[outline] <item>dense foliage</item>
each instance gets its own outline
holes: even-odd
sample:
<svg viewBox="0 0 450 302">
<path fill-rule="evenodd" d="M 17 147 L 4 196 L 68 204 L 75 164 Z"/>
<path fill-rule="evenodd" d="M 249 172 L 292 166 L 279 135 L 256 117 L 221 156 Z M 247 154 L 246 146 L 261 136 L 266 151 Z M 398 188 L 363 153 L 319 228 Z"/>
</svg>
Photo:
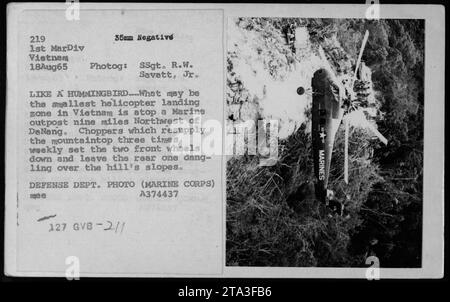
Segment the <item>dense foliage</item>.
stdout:
<svg viewBox="0 0 450 302">
<path fill-rule="evenodd" d="M 361 239 L 373 237 L 380 241 L 375 251 L 383 266 L 392 267 L 421 267 L 423 171 L 423 134 L 424 102 L 423 97 L 424 83 L 424 20 L 384 20 L 364 22 L 340 22 L 344 30 L 339 31 L 351 36 L 351 28 L 358 31 L 369 29 L 371 36 L 364 57 L 367 64 L 372 68 L 375 87 L 380 92 L 379 97 L 382 105 L 381 109 L 385 114 L 384 119 L 378 123 L 380 131 L 385 134 L 389 141 L 388 145 L 375 148 L 374 157 L 378 163 L 383 181 L 377 182 L 365 203 L 366 210 L 361 211 L 361 217 L 364 221 L 353 238 L 351 252 L 356 253 L 361 252 Z M 342 45 L 346 49 L 345 37 L 342 38 Z"/>
<path fill-rule="evenodd" d="M 420 20 L 384 20 L 374 21 L 351 19 L 266 19 L 255 18 L 245 30 L 267 30 L 283 32 L 287 24 L 293 24 L 307 26 L 314 44 L 319 44 L 334 35 L 351 58 L 356 58 L 365 30 L 370 30 L 370 37 L 362 60 L 373 70 L 372 78 L 383 115 L 378 122 L 379 129 L 389 140 L 387 147 L 369 139 L 364 130 L 353 130 L 350 139 L 350 183 L 346 186 L 342 180 L 342 165 L 343 155 L 343 134 L 342 126 L 337 135 L 330 176 L 330 186 L 341 196 L 346 196 L 350 217 L 328 216 L 324 206 L 313 200 L 306 200 L 295 207 L 288 205 L 287 198 L 297 191 L 299 184 L 313 181 L 310 135 L 304 125 L 290 137 L 281 142 L 280 159 L 275 166 L 267 167 L 258 167 L 258 158 L 250 156 L 237 157 L 230 160 L 227 167 L 227 265 L 266 266 L 364 266 L 366 257 L 371 254 L 378 256 L 382 267 L 421 267 L 422 217 L 423 129 L 424 22 Z"/>
</svg>

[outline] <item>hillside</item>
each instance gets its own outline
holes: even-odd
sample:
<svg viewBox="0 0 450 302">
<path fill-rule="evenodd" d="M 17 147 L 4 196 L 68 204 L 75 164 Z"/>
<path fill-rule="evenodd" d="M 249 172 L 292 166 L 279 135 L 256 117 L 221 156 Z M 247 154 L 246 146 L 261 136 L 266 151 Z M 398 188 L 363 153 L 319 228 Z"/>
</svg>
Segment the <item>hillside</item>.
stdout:
<svg viewBox="0 0 450 302">
<path fill-rule="evenodd" d="M 365 266 L 365 259 L 370 253 L 378 256 L 383 267 L 418 267 L 421 262 L 421 250 L 423 131 L 423 22 L 412 20 L 384 20 L 380 21 L 323 19 L 245 18 L 230 22 L 228 48 L 227 106 L 229 123 L 239 123 L 247 120 L 274 119 L 279 120 L 279 160 L 272 166 L 260 166 L 258 155 L 233 156 L 227 163 L 227 265 L 252 266 Z M 370 85 L 370 106 L 375 109 L 369 117 L 360 110 L 356 110 L 347 116 L 351 126 L 349 151 L 350 159 L 350 181 L 347 186 L 343 181 L 343 127 L 339 128 L 333 154 L 329 185 L 338 195 L 347 197 L 350 217 L 330 217 L 320 203 L 311 199 L 293 206 L 288 204 L 287 199 L 302 184 L 313 181 L 310 128 L 311 84 L 312 73 L 319 68 L 329 68 L 340 80 L 351 76 L 364 33 L 366 29 L 371 33 L 363 58 L 364 64 L 360 74 Z M 374 139 L 370 127 L 376 127 L 390 141 L 386 147 Z M 293 44 L 286 39 L 286 30 L 289 26 L 302 29 Z M 296 94 L 299 86 L 304 87 L 306 92 L 302 95 Z"/>
</svg>

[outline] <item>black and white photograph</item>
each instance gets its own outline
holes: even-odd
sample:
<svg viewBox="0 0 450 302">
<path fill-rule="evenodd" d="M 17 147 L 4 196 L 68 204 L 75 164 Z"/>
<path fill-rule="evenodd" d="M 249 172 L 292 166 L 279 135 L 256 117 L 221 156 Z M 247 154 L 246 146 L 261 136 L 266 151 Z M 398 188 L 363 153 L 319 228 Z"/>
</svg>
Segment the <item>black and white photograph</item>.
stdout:
<svg viewBox="0 0 450 302">
<path fill-rule="evenodd" d="M 246 17 L 229 19 L 227 42 L 227 113 L 228 131 L 237 132 L 247 130 L 249 135 L 269 135 L 263 130 L 253 131 L 240 126 L 252 121 L 276 120 L 278 124 L 278 155 L 268 163 L 262 155 L 239 155 L 228 158 L 227 166 L 226 266 L 312 267 L 364 267 L 369 256 L 379 262 L 380 267 L 399 268 L 421 268 L 422 250 L 424 106 L 424 41 L 425 21 L 418 19 L 386 19 L 382 20 L 348 19 Z M 235 142 L 245 144 L 252 141 L 246 136 L 246 141 Z"/>
</svg>

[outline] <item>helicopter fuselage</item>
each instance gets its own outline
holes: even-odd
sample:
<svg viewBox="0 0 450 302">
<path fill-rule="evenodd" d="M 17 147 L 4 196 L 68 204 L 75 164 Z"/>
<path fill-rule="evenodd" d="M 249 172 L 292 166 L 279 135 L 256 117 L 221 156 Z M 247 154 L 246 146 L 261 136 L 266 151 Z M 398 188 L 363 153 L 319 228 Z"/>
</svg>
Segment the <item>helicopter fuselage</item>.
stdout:
<svg viewBox="0 0 450 302">
<path fill-rule="evenodd" d="M 311 132 L 312 138 L 314 170 L 316 179 L 316 189 L 320 199 L 325 202 L 329 176 L 332 154 L 335 137 L 344 113 L 342 106 L 343 99 L 339 96 L 339 87 L 329 71 L 325 69 L 319 69 L 314 74 L 312 81 L 313 98 L 312 105 L 312 130 Z"/>
</svg>

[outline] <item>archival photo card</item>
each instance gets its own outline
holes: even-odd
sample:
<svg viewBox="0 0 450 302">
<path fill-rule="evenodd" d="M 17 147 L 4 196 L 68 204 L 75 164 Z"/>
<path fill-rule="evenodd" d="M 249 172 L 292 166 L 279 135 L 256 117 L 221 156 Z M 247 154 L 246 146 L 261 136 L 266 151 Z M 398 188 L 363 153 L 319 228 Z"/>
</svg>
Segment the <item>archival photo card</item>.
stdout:
<svg viewBox="0 0 450 302">
<path fill-rule="evenodd" d="M 9 276 L 48 276 L 72 279 L 91 277 L 328 278 L 388 279 L 397 278 L 442 278 L 444 258 L 444 43 L 445 9 L 439 5 L 327 4 L 202 4 L 86 3 L 74 1 L 66 3 L 9 3 L 7 14 L 7 51 L 5 245 L 5 274 Z"/>
</svg>

